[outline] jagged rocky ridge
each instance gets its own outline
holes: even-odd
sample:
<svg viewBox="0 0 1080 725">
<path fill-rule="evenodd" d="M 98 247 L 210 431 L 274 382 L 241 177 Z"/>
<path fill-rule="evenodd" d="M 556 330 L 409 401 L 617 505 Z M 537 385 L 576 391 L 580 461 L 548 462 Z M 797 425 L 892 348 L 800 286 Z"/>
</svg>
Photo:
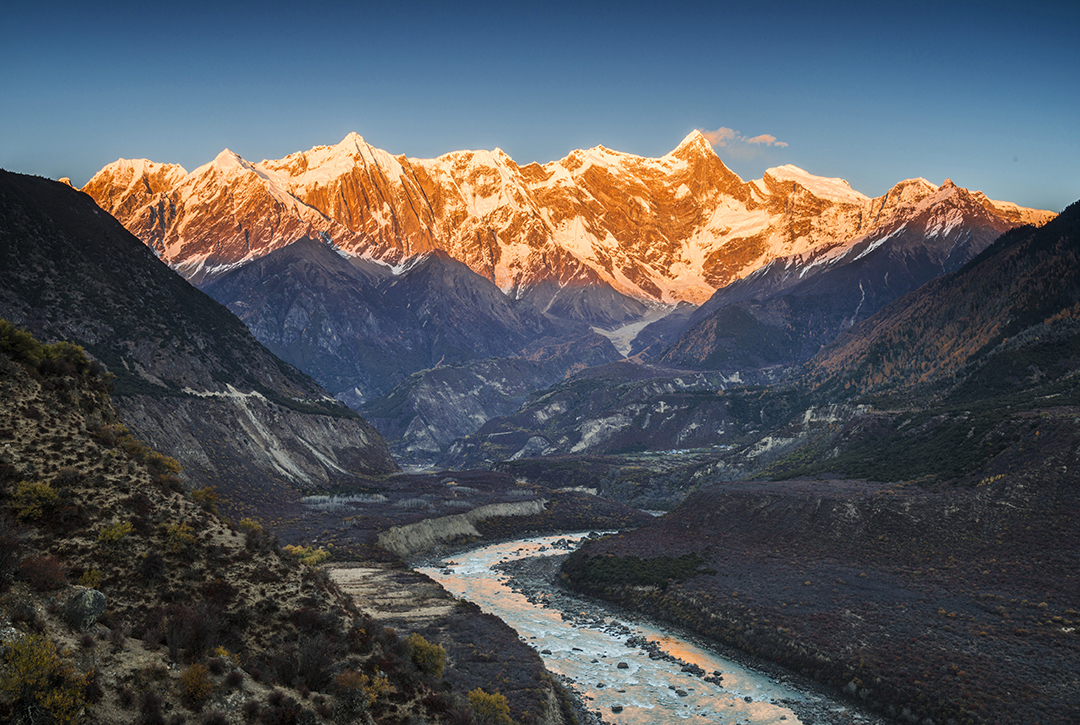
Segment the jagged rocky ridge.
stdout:
<svg viewBox="0 0 1080 725">
<path fill-rule="evenodd" d="M 225 495 L 282 495 L 283 488 L 320 486 L 363 474 L 386 473 L 397 468 L 378 432 L 299 371 L 268 353 L 233 314 L 173 273 L 89 197 L 57 182 L 3 172 L 0 176 L 0 314 L 49 340 L 66 339 L 81 345 L 116 375 L 116 403 L 123 417 L 143 441 L 181 461 L 192 484 L 218 486 Z"/>
</svg>

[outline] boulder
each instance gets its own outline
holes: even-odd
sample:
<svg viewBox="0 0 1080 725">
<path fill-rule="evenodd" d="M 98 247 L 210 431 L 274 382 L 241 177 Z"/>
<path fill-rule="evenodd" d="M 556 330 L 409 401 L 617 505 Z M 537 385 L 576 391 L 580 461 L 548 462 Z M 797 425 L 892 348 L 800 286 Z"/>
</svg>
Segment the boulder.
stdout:
<svg viewBox="0 0 1080 725">
<path fill-rule="evenodd" d="M 95 589 L 79 587 L 77 591 L 69 597 L 65 605 L 65 619 L 76 631 L 86 631 L 96 623 L 98 619 L 105 611 L 107 604 L 105 594 Z"/>
</svg>

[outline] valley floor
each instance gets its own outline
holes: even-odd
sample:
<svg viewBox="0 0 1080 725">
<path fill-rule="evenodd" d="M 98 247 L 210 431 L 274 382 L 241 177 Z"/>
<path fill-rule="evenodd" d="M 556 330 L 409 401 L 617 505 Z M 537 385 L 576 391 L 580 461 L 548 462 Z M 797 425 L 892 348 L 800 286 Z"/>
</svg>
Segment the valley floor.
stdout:
<svg viewBox="0 0 1080 725">
<path fill-rule="evenodd" d="M 1075 564 L 1078 539 L 1075 482 L 1064 478 L 1056 481 L 1041 480 L 1037 498 L 1027 481 L 997 482 L 972 490 L 946 492 L 823 482 L 747 483 L 715 487 L 652 525 L 582 548 L 565 569 L 576 588 L 633 610 L 684 626 L 706 637 L 778 663 L 852 695 L 903 721 L 974 723 L 1070 723 L 1080 721 L 1080 613 L 1075 609 L 1080 593 Z M 698 574 L 662 589 L 614 580 L 599 580 L 589 560 L 673 557 L 690 552 L 702 557 Z"/>
</svg>

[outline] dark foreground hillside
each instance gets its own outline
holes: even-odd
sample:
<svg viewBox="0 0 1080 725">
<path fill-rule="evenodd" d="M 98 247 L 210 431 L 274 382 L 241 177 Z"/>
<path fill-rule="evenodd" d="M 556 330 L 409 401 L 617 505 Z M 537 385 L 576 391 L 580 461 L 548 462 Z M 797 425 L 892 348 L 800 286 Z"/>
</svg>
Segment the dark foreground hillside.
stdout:
<svg viewBox="0 0 1080 725">
<path fill-rule="evenodd" d="M 540 659 L 506 626 L 465 605 L 420 633 L 399 634 L 363 613 L 315 564 L 328 553 L 317 548 L 279 548 L 276 538 L 254 520 L 226 521 L 215 514 L 216 496 L 211 488 L 188 490 L 179 482 L 177 461 L 147 449 L 127 431 L 108 399 L 109 378 L 73 344 L 43 345 L 0 319 L 0 721 L 22 723 L 275 723 L 418 722 L 471 723 L 504 711 L 520 722 L 566 723 L 556 688 L 547 678 Z M 500 655 L 513 660 L 512 678 L 497 679 Z M 508 700 L 499 690 L 515 682 Z M 470 643 L 464 655 L 457 642 Z"/>
</svg>

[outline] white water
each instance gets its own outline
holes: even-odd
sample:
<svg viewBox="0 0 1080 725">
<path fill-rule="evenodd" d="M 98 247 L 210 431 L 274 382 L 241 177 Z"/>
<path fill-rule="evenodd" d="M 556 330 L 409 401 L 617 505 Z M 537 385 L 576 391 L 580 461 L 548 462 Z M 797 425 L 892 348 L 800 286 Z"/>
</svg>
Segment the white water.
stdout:
<svg viewBox="0 0 1080 725">
<path fill-rule="evenodd" d="M 506 622 L 541 655 L 549 670 L 570 678 L 588 706 L 608 722 L 635 724 L 677 723 L 681 725 L 712 724 L 793 725 L 801 722 L 792 710 L 779 701 L 821 700 L 821 698 L 796 691 L 724 658 L 651 627 L 633 624 L 608 616 L 583 626 L 564 621 L 559 611 L 533 603 L 509 588 L 506 576 L 491 569 L 496 563 L 528 557 L 567 553 L 563 550 L 538 551 L 559 539 L 581 540 L 580 534 L 536 538 L 482 547 L 447 559 L 438 566 L 419 569 L 456 596 L 465 598 Z M 721 687 L 681 671 L 680 664 L 650 659 L 643 649 L 625 644 L 631 635 L 645 636 L 682 661 L 702 667 L 708 675 L 720 670 L 723 680 Z M 833 704 L 829 709 L 841 714 L 845 708 Z M 590 611 L 604 611 L 596 605 L 589 604 Z"/>
</svg>

